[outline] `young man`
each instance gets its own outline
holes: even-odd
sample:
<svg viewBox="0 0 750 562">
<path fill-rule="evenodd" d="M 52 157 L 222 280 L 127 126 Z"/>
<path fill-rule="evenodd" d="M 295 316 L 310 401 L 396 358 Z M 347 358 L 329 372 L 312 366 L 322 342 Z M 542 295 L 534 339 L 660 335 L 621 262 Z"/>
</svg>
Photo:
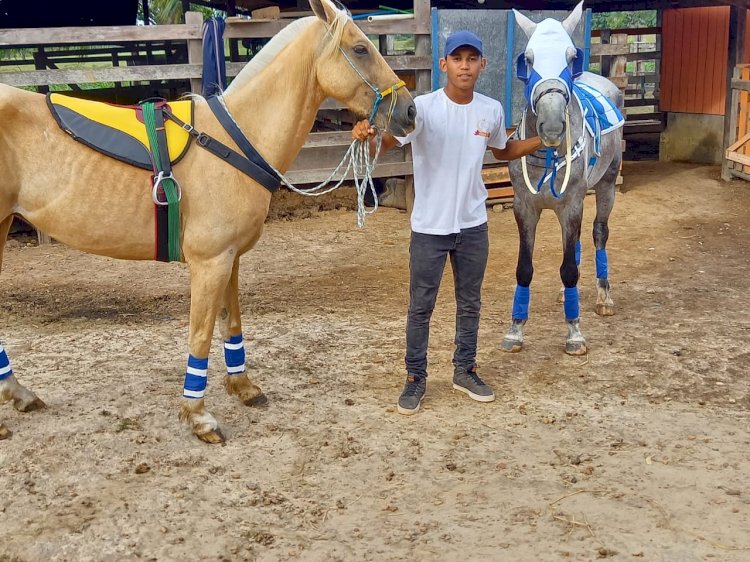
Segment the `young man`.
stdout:
<svg viewBox="0 0 750 562">
<path fill-rule="evenodd" d="M 487 194 L 481 175 L 484 154 L 489 147 L 496 159 L 507 160 L 521 157 L 538 149 L 542 145 L 538 137 L 517 141 L 507 140 L 502 104 L 473 90 L 485 63 L 481 39 L 469 31 L 458 31 L 448 37 L 439 68 L 448 75 L 445 88 L 415 98 L 417 115 L 415 128 L 407 137 L 397 138 L 383 132 L 381 153 L 398 144 L 412 143 L 415 198 L 411 216 L 410 271 L 410 298 L 406 334 L 406 383 L 398 402 L 398 412 L 409 415 L 418 412 L 426 391 L 429 326 L 446 261 L 450 257 L 454 279 L 457 310 L 456 317 L 453 388 L 480 402 L 494 401 L 494 392 L 476 373 L 476 352 L 480 310 L 480 294 L 488 256 L 487 212 L 485 202 Z M 361 140 L 374 137 L 375 131 L 366 120 L 356 123 L 351 137 Z"/>
</svg>

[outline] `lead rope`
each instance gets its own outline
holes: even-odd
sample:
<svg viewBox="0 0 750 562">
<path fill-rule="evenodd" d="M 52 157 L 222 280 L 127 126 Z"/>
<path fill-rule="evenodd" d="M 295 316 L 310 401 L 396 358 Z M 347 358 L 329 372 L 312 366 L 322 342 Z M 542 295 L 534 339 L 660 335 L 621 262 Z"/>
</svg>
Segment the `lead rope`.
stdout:
<svg viewBox="0 0 750 562">
<path fill-rule="evenodd" d="M 350 145 L 340 162 L 327 179 L 316 186 L 304 189 L 295 186 L 280 172 L 271 166 L 279 177 L 282 184 L 296 193 L 306 196 L 318 196 L 326 194 L 340 187 L 351 169 L 357 194 L 357 224 L 360 229 L 365 225 L 366 215 L 374 213 L 378 207 L 378 197 L 372 180 L 372 176 L 380 151 L 382 140 L 382 133 L 381 129 L 376 129 L 376 151 L 371 159 L 369 140 L 360 141 L 355 139 Z M 364 76 L 339 45 L 340 52 L 363 82 L 372 89 L 376 97 L 368 121 L 372 123 L 382 100 L 387 96 L 391 97 L 387 116 L 387 123 L 389 124 L 397 103 L 398 89 L 405 86 L 404 82 L 400 81 L 382 92 Z M 366 207 L 364 200 L 368 187 L 373 197 L 374 207 L 369 212 Z M 335 185 L 328 187 L 345 163 L 347 167 Z M 333 37 L 329 26 L 328 32 Z"/>
<path fill-rule="evenodd" d="M 366 215 L 374 213 L 378 207 L 378 199 L 372 179 L 372 175 L 378 158 L 382 141 L 382 133 L 380 129 L 376 129 L 376 150 L 371 159 L 369 140 L 362 141 L 354 140 L 351 144 L 340 162 L 329 176 L 324 181 L 317 185 L 309 188 L 299 188 L 294 185 L 280 172 L 274 168 L 283 184 L 296 193 L 306 196 L 317 196 L 324 195 L 333 191 L 341 186 L 351 169 L 357 195 L 357 224 L 360 229 L 364 226 Z M 364 200 L 369 187 L 374 201 L 374 207 L 368 212 Z M 330 185 L 346 162 L 346 168 L 334 186 Z"/>
</svg>

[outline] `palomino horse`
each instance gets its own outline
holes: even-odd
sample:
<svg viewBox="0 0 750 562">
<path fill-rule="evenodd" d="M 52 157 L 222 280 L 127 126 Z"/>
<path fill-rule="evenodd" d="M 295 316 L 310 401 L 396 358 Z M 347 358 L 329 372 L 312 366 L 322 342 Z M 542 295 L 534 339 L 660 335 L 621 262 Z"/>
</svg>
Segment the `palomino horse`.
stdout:
<svg viewBox="0 0 750 562">
<path fill-rule="evenodd" d="M 123 259 L 140 260 L 153 259 L 155 223 L 150 173 L 107 157 L 71 139 L 54 121 L 41 94 L 0 86 L 0 164 L 3 179 L 0 190 L 0 255 L 14 215 L 20 216 L 51 237 L 83 251 Z M 409 92 L 400 88 L 397 76 L 345 10 L 328 0 L 310 0 L 315 16 L 300 19 L 286 27 L 243 69 L 223 95 L 223 102 L 244 134 L 275 170 L 284 173 L 295 159 L 313 125 L 317 109 L 327 97 L 335 98 L 362 119 L 372 115 L 375 125 L 396 135 L 404 135 L 413 128 L 416 110 Z M 204 401 L 209 350 L 217 314 L 224 343 L 228 374 L 224 380 L 226 391 L 249 405 L 264 396 L 246 373 L 238 293 L 239 257 L 254 246 L 261 234 L 271 198 L 271 192 L 202 148 L 194 147 L 173 168 L 181 183 L 181 259 L 189 265 L 191 280 L 189 356 L 180 416 L 200 439 L 213 443 L 224 440 L 216 420 L 206 409 Z M 44 406 L 43 402 L 15 379 L 7 352 L 0 345 L 0 397 L 23 412 Z M 235 146 L 202 97 L 195 100 L 194 127 L 229 146 Z M 380 105 L 384 93 L 399 91 Z M 0 424 L 0 435 L 10 433 Z"/>
<path fill-rule="evenodd" d="M 570 355 L 581 355 L 587 352 L 586 342 L 579 328 L 579 294 L 580 236 L 584 199 L 588 189 L 594 188 L 596 196 L 596 213 L 593 230 L 596 255 L 597 295 L 595 311 L 600 315 L 614 315 L 607 270 L 606 244 L 608 237 L 608 218 L 615 200 L 615 184 L 621 161 L 622 116 L 623 96 L 617 87 L 607 79 L 581 70 L 583 58 L 570 39 L 582 15 L 582 1 L 563 22 L 548 18 L 538 24 L 514 10 L 517 21 L 529 39 L 526 50 L 517 58 L 518 77 L 526 83 L 525 94 L 528 102 L 518 132 L 521 138 L 539 135 L 547 148 L 534 155 L 510 162 L 509 171 L 515 194 L 514 213 L 519 233 L 519 252 L 516 273 L 517 280 L 510 328 L 502 342 L 502 349 L 511 352 L 521 351 L 523 344 L 523 328 L 528 316 L 533 269 L 532 260 L 536 229 L 542 209 L 553 209 L 562 229 L 563 259 L 560 271 L 563 287 L 565 317 L 568 331 L 565 350 Z"/>
</svg>

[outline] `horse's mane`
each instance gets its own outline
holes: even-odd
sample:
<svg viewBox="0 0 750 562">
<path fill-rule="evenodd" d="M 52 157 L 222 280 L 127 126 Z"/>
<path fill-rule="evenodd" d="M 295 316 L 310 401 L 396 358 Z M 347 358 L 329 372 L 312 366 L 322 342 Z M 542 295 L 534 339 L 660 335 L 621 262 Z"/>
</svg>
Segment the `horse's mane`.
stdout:
<svg viewBox="0 0 750 562">
<path fill-rule="evenodd" d="M 320 18 L 313 16 L 309 16 L 293 21 L 274 36 L 237 75 L 225 91 L 227 93 L 244 85 L 268 66 L 283 49 L 305 29 Z M 325 57 L 329 56 L 334 48 L 340 43 L 344 27 L 348 19 L 347 14 L 343 11 L 338 13 L 333 24 L 329 30 L 332 41 L 328 42 L 324 51 L 321 56 Z"/>
</svg>

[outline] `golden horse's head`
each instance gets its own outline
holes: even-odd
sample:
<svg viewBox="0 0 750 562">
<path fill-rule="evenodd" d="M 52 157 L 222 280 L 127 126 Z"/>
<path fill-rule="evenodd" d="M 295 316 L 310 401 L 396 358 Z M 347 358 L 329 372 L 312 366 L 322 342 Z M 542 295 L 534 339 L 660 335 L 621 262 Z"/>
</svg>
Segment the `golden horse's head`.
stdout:
<svg viewBox="0 0 750 562">
<path fill-rule="evenodd" d="M 314 70 L 319 86 L 327 96 L 345 104 L 359 119 L 369 118 L 373 125 L 396 136 L 403 136 L 414 128 L 416 109 L 411 95 L 377 49 L 352 19 L 346 9 L 330 0 L 310 0 L 311 9 L 321 21 L 326 31 L 321 54 L 316 60 Z"/>
</svg>

